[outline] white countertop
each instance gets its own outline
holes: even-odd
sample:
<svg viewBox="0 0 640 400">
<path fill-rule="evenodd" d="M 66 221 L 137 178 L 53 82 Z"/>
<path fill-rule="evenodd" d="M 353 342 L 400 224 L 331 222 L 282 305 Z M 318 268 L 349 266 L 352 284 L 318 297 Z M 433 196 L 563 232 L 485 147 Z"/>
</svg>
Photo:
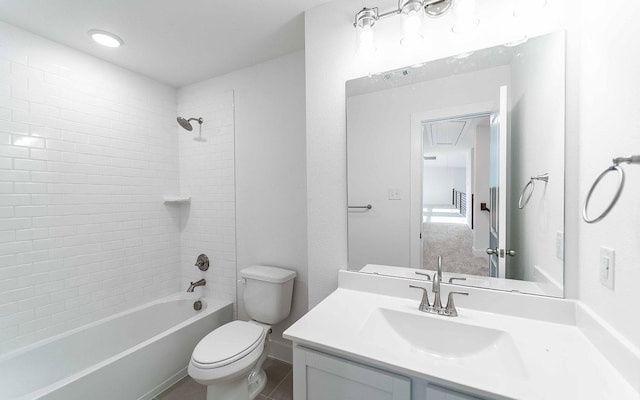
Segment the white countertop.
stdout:
<svg viewBox="0 0 640 400">
<path fill-rule="evenodd" d="M 571 318 L 563 323 L 524 318 L 458 307 L 459 316 L 454 318 L 423 313 L 417 310 L 418 302 L 410 299 L 339 288 L 287 330 L 283 336 L 296 343 L 409 376 L 421 378 L 456 389 L 491 398 L 506 398 L 540 400 L 547 399 L 598 399 L 640 399 L 640 394 L 629 384 L 575 325 Z M 504 331 L 511 337 L 514 347 L 507 364 L 488 361 L 486 368 L 469 367 L 464 358 L 449 358 L 426 353 L 396 341 L 390 344 L 388 340 L 371 340 L 370 316 L 382 309 L 394 310 L 427 318 L 439 318 L 460 323 Z M 424 331 L 424 341 L 430 340 L 430 332 Z"/>
</svg>

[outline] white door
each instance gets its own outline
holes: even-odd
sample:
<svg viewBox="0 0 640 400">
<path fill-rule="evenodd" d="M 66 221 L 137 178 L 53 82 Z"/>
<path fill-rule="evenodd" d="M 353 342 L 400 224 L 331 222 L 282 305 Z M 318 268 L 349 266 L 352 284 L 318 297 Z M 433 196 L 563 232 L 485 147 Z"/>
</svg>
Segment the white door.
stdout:
<svg viewBox="0 0 640 400">
<path fill-rule="evenodd" d="M 491 218 L 490 241 L 490 276 L 495 277 L 505 278 L 508 264 L 507 237 L 508 239 L 507 218 L 509 207 L 508 195 L 509 191 L 508 185 L 509 179 L 509 146 L 507 86 L 500 86 L 499 112 L 491 115 L 490 163 L 490 208 Z"/>
</svg>

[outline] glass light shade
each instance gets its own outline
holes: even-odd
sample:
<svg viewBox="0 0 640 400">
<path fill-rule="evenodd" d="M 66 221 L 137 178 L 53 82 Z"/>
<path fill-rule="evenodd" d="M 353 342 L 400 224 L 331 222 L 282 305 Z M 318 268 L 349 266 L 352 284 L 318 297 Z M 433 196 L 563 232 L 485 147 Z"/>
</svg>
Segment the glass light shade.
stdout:
<svg viewBox="0 0 640 400">
<path fill-rule="evenodd" d="M 471 32 L 475 30 L 479 24 L 479 20 L 476 14 L 476 0 L 456 0 L 454 4 L 453 15 L 454 21 L 453 32 L 463 34 Z"/>
<path fill-rule="evenodd" d="M 109 32 L 98 30 L 90 30 L 88 33 L 91 38 L 97 43 L 107 47 L 116 48 L 122 46 L 124 42 L 116 35 Z"/>
<path fill-rule="evenodd" d="M 375 33 L 371 25 L 365 24 L 367 25 L 358 25 L 356 29 L 356 36 L 357 53 L 364 56 L 371 56 L 376 52 Z"/>
<path fill-rule="evenodd" d="M 403 36 L 399 43 L 406 47 L 414 47 L 418 45 L 422 42 L 423 38 L 421 31 L 422 24 L 424 16 L 424 12 L 421 4 L 416 7 L 410 5 L 404 8 L 401 13 L 402 19 L 402 24 Z"/>
</svg>

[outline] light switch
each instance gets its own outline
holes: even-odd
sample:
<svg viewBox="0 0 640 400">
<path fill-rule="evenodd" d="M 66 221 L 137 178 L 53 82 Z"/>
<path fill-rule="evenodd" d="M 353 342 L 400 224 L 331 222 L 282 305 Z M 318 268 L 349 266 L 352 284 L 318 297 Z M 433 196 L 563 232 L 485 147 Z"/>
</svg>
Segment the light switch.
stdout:
<svg viewBox="0 0 640 400">
<path fill-rule="evenodd" d="M 608 288 L 613 290 L 614 286 L 615 257 L 615 250 L 604 247 L 600 247 L 600 281 L 602 285 Z"/>
<path fill-rule="evenodd" d="M 391 200 L 401 200 L 402 196 L 401 195 L 401 190 L 397 188 L 389 188 L 388 191 L 388 199 Z"/>
</svg>

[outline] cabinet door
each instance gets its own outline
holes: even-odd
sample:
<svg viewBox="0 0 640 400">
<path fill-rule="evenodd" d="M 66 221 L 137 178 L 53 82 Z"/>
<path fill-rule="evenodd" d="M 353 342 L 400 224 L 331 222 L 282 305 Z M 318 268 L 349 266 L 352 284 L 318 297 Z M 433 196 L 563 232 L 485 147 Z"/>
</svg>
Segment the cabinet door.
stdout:
<svg viewBox="0 0 640 400">
<path fill-rule="evenodd" d="M 383 371 L 306 349 L 295 346 L 294 351 L 294 399 L 302 400 L 410 400 L 410 379 Z"/>
<path fill-rule="evenodd" d="M 468 395 L 448 389 L 433 385 L 429 384 L 426 391 L 426 400 L 482 400 L 479 398 Z"/>
</svg>

